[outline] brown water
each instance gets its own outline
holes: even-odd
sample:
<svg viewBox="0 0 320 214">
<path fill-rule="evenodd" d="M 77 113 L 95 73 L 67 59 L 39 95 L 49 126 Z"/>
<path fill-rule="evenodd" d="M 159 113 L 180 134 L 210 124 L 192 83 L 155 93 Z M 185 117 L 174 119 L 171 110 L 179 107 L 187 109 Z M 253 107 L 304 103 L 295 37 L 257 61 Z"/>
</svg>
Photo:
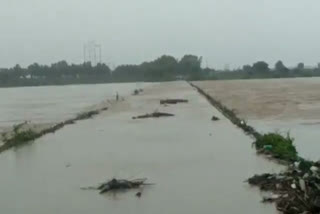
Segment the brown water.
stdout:
<svg viewBox="0 0 320 214">
<path fill-rule="evenodd" d="M 131 83 L 127 84 L 108 84 L 86 85 L 51 86 L 33 87 L 5 88 L 0 88 L 0 96 L 1 100 L 0 105 L 0 132 L 2 127 L 7 127 L 26 121 L 30 121 L 34 123 L 45 123 L 60 122 L 73 116 L 88 107 L 110 99 L 115 99 L 116 93 L 118 92 L 120 96 L 126 96 L 133 92 L 134 89 L 143 88 L 149 84 L 147 83 Z"/>
<path fill-rule="evenodd" d="M 320 143 L 317 141 L 320 137 L 320 78 L 290 78 L 292 79 L 244 80 L 218 81 L 208 81 L 196 82 L 196 84 L 202 88 L 208 93 L 220 101 L 231 109 L 235 109 L 238 115 L 246 120 L 257 129 L 262 132 L 278 131 L 283 134 L 289 132 L 295 139 L 295 144 L 301 156 L 308 159 L 319 160 Z"/>
<path fill-rule="evenodd" d="M 246 80 L 214 81 L 206 81 L 196 82 L 196 84 L 212 96 L 221 101 L 231 109 L 235 109 L 238 115 L 249 120 L 272 120 L 277 120 L 281 121 L 286 120 L 320 120 L 320 77 L 314 77 L 312 78 L 266 79 Z"/>
<path fill-rule="evenodd" d="M 142 95 L 128 98 L 119 106 L 108 111 L 94 119 L 83 121 L 37 140 L 34 144 L 0 154 L 0 213 L 49 214 L 66 213 L 70 214 L 105 213 L 119 214 L 130 213 L 182 213 L 276 213 L 274 206 L 260 203 L 261 198 L 258 190 L 249 187 L 244 180 L 256 173 L 278 171 L 280 167 L 256 155 L 251 146 L 251 140 L 213 108 L 194 90 L 184 82 L 155 84 Z M 84 191 L 79 188 L 97 184 L 115 176 L 122 178 L 133 178 L 146 177 L 157 185 L 143 189 L 142 199 L 135 198 L 136 191 L 119 194 L 100 195 L 95 191 Z M 150 112 L 156 109 L 176 114 L 176 117 L 159 119 L 131 120 L 132 116 Z M 191 103 L 164 107 L 159 106 L 159 98 L 187 98 Z M 214 115 L 220 117 L 222 121 L 212 122 L 210 119 Z"/>
</svg>

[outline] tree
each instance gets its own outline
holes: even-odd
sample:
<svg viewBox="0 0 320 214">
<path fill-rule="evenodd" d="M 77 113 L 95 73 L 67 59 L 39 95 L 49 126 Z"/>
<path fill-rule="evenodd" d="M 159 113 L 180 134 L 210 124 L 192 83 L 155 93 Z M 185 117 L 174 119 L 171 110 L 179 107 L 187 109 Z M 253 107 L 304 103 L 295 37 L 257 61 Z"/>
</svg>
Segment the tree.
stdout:
<svg viewBox="0 0 320 214">
<path fill-rule="evenodd" d="M 279 60 L 275 65 L 275 71 L 279 73 L 288 73 L 289 71 L 289 69 L 285 66 L 281 60 Z"/>
<path fill-rule="evenodd" d="M 305 66 L 304 63 L 300 62 L 302 63 L 300 63 L 297 65 L 297 69 L 301 71 L 304 70 Z"/>
<path fill-rule="evenodd" d="M 248 65 L 244 65 L 242 69 L 243 71 L 248 73 L 252 72 L 252 68 L 253 70 L 252 66 Z"/>
<path fill-rule="evenodd" d="M 186 55 L 180 60 L 179 65 L 179 73 L 184 74 L 182 73 L 189 74 L 195 72 L 200 72 L 201 70 L 202 57 L 200 57 L 193 55 Z"/>
<path fill-rule="evenodd" d="M 254 63 L 252 67 L 253 71 L 261 73 L 268 73 L 270 71 L 269 66 L 266 62 L 262 61 L 257 61 L 259 62 Z"/>
</svg>

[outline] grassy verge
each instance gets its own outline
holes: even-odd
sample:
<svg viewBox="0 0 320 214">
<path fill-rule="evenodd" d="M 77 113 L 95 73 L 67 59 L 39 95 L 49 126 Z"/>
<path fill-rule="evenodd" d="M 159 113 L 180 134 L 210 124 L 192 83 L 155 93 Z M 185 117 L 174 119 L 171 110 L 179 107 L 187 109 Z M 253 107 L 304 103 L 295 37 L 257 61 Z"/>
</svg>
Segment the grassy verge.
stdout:
<svg viewBox="0 0 320 214">
<path fill-rule="evenodd" d="M 269 134 L 265 134 L 260 137 L 255 141 L 255 145 L 258 151 L 262 153 L 270 154 L 275 158 L 292 162 L 297 160 L 298 156 L 296 148 L 293 143 L 294 139 L 290 137 L 288 133 L 286 137 L 285 137 L 277 133 L 267 133 Z"/>
<path fill-rule="evenodd" d="M 41 137 L 46 134 L 53 133 L 67 125 L 73 124 L 77 121 L 89 119 L 97 115 L 103 111 L 106 111 L 108 108 L 105 107 L 100 109 L 86 112 L 78 114 L 75 118 L 67 120 L 63 122 L 57 124 L 49 128 L 44 129 L 38 132 L 35 131 L 31 129 L 23 130 L 21 130 L 26 123 L 24 123 L 13 126 L 13 132 L 10 137 L 8 137 L 4 134 L 2 135 L 4 144 L 0 147 L 0 153 L 4 151 L 13 147 L 17 147 L 31 142 Z"/>
<path fill-rule="evenodd" d="M 13 137 L 8 138 L 4 138 L 4 143 L 9 145 L 12 146 L 20 145 L 20 144 L 31 141 L 39 137 L 39 133 L 36 132 L 30 129 L 27 130 L 23 131 L 21 131 L 15 130 L 12 136 Z"/>
</svg>

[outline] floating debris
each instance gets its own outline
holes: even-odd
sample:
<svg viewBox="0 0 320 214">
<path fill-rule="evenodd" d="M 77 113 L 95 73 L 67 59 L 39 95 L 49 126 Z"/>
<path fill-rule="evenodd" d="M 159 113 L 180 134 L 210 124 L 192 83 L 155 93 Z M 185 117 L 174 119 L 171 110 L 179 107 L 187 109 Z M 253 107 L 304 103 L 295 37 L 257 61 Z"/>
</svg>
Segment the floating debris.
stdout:
<svg viewBox="0 0 320 214">
<path fill-rule="evenodd" d="M 133 95 L 138 95 L 143 92 L 143 89 L 135 89 L 133 93 Z"/>
<path fill-rule="evenodd" d="M 276 203 L 277 209 L 285 214 L 298 214 L 303 213 L 318 214 L 320 211 L 320 176 L 319 172 L 313 172 L 311 169 L 319 166 L 313 166 L 308 170 L 302 170 L 300 166 L 302 164 L 292 164 L 287 171 L 282 173 L 276 174 L 268 174 L 256 175 L 247 180 L 250 185 L 257 186 L 263 191 L 268 191 L 272 192 L 271 196 L 265 197 L 263 198 L 262 202 L 266 203 L 268 202 L 272 202 Z"/>
<path fill-rule="evenodd" d="M 116 178 L 113 179 L 108 181 L 104 183 L 103 183 L 97 187 L 93 187 L 81 188 L 83 190 L 99 190 L 100 192 L 100 194 L 106 193 L 110 191 L 117 191 L 124 190 L 135 189 L 148 185 L 154 185 L 150 183 L 146 183 L 146 178 L 132 180 L 118 179 L 114 179 Z M 139 192 L 135 195 L 138 197 L 141 197 L 142 193 L 143 192 Z"/>
<path fill-rule="evenodd" d="M 217 121 L 220 120 L 218 117 L 214 116 L 210 119 L 213 121 Z"/>
<path fill-rule="evenodd" d="M 142 115 L 140 116 L 132 117 L 132 119 L 140 119 L 153 118 L 168 117 L 176 116 L 174 114 L 159 112 L 154 112 L 154 113 Z"/>
<path fill-rule="evenodd" d="M 160 104 L 162 105 L 167 104 L 173 104 L 184 103 L 188 103 L 189 101 L 185 99 L 163 99 L 165 100 L 160 100 Z"/>
</svg>

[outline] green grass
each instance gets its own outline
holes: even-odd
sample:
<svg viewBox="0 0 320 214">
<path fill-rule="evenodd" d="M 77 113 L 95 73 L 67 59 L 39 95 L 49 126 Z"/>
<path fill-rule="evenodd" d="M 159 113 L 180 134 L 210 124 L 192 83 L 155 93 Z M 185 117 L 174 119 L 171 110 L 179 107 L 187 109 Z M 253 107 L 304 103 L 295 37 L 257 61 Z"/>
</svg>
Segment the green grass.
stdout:
<svg viewBox="0 0 320 214">
<path fill-rule="evenodd" d="M 30 129 L 29 130 L 23 131 L 17 132 L 19 131 L 14 132 L 13 136 L 8 139 L 4 139 L 4 142 L 12 146 L 17 146 L 24 143 L 31 141 L 37 138 L 39 134 L 35 132 Z"/>
<path fill-rule="evenodd" d="M 269 133 L 263 135 L 256 140 L 255 144 L 257 148 L 258 149 L 262 149 L 266 146 L 271 146 L 270 152 L 271 152 L 273 156 L 280 159 L 289 161 L 293 161 L 297 160 L 298 157 L 296 149 L 293 143 L 294 139 L 290 137 L 288 133 L 286 137 L 285 137 L 277 133 Z"/>
<path fill-rule="evenodd" d="M 304 172 L 306 172 L 310 171 L 310 168 L 315 164 L 313 163 L 315 162 L 311 161 L 301 158 L 299 160 L 300 164 L 299 162 L 299 169 Z"/>
<path fill-rule="evenodd" d="M 92 110 L 94 111 L 90 111 L 78 114 L 77 117 L 73 120 L 83 120 L 91 118 L 96 115 L 99 114 L 99 110 Z"/>
</svg>

